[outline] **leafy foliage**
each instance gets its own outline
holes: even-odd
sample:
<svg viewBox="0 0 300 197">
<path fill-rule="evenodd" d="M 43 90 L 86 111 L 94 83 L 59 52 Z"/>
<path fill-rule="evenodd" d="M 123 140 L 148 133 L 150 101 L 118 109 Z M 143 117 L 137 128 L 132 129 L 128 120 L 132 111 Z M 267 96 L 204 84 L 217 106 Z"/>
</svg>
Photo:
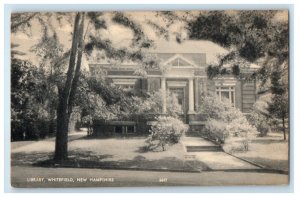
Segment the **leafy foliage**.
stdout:
<svg viewBox="0 0 300 197">
<path fill-rule="evenodd" d="M 160 91 L 156 91 L 158 92 L 148 93 L 144 94 L 146 95 L 140 96 L 134 96 L 130 98 L 129 99 L 130 106 L 129 108 L 130 110 L 127 115 L 130 116 L 132 115 L 135 116 L 145 117 L 143 118 L 152 122 L 157 114 L 161 114 L 162 110 L 163 102 L 162 92 Z M 181 113 L 181 109 L 178 103 L 177 97 L 176 96 L 169 93 L 168 92 L 166 96 L 166 100 L 167 106 L 166 115 L 172 117 L 177 118 L 180 113 Z"/>
<path fill-rule="evenodd" d="M 257 79 L 260 83 L 260 88 L 265 90 L 260 94 L 272 93 L 272 98 L 268 103 L 268 114 L 257 111 L 253 111 L 251 119 L 262 119 L 254 125 L 261 131 L 266 131 L 266 126 L 260 122 L 271 117 L 277 119 L 281 119 L 284 125 L 288 115 L 288 56 L 289 30 L 287 18 L 278 18 L 282 11 L 230 11 L 226 12 L 218 11 L 202 12 L 197 16 L 195 20 L 190 21 L 187 26 L 190 38 L 197 39 L 207 39 L 231 50 L 227 55 L 220 57 L 219 63 L 215 65 L 210 65 L 207 69 L 207 74 L 210 79 L 221 75 L 230 73 L 234 75 L 238 78 L 246 79 Z M 241 70 L 243 62 L 237 60 L 241 58 L 249 62 L 246 64 L 254 63 L 260 65 L 260 69 L 252 74 L 244 74 Z M 225 63 L 233 65 L 231 70 L 224 68 Z M 286 139 L 285 134 L 285 128 L 283 125 L 284 139 Z M 286 11 L 284 15 L 288 15 Z"/>
<path fill-rule="evenodd" d="M 256 129 L 251 125 L 249 123 L 246 117 L 242 113 L 241 111 L 236 108 L 232 107 L 229 101 L 221 101 L 213 96 L 202 96 L 202 103 L 203 103 L 201 112 L 207 115 L 207 121 L 205 125 L 206 136 L 211 139 L 222 144 L 224 150 L 230 152 L 240 150 L 244 151 L 248 150 L 248 144 L 252 136 L 256 133 Z"/>
<path fill-rule="evenodd" d="M 210 40 L 221 45 L 221 46 L 228 47 L 232 44 L 237 44 L 238 40 L 236 38 L 242 33 L 240 27 L 237 26 L 236 23 L 235 19 L 222 11 L 213 11 L 205 13 L 199 15 L 195 20 L 196 21 L 191 21 L 188 25 L 188 29 L 190 33 L 190 38 L 195 39 L 199 39 Z"/>
<path fill-rule="evenodd" d="M 74 105 L 80 107 L 82 112 L 81 115 L 83 119 L 87 116 L 93 119 L 104 119 L 109 120 L 118 118 L 122 111 L 127 111 L 127 105 L 128 100 L 127 96 L 125 92 L 117 88 L 118 87 L 111 86 L 103 79 L 99 78 L 95 78 L 91 76 L 87 73 L 83 73 L 81 76 L 76 97 L 75 98 Z"/>
<path fill-rule="evenodd" d="M 13 58 L 12 60 L 11 69 L 12 74 L 11 79 L 11 112 L 12 134 L 12 140 L 31 139 L 37 139 L 41 137 L 46 137 L 51 130 L 46 128 L 49 127 L 53 126 L 53 120 L 55 115 L 53 107 L 56 103 L 56 101 L 52 96 L 57 94 L 54 89 L 49 86 L 45 73 L 43 69 L 38 69 L 30 63 L 26 61 Z M 43 122 L 44 125 L 39 125 Z"/>
<path fill-rule="evenodd" d="M 102 12 L 88 12 L 87 17 L 88 15 L 88 17 L 91 21 L 93 24 L 96 30 L 97 29 L 103 29 L 101 28 L 106 29 L 107 27 L 107 22 L 102 18 L 100 17 L 104 15 L 103 14 Z"/>
<path fill-rule="evenodd" d="M 279 21 L 275 19 L 278 11 L 230 11 L 226 12 L 222 11 L 210 11 L 201 13 L 195 19 L 188 22 L 187 29 L 189 33 L 189 37 L 193 39 L 207 39 L 231 50 L 230 54 L 221 57 L 218 65 L 212 65 L 208 72 L 208 77 L 214 77 L 220 74 L 224 64 L 230 62 L 235 59 L 240 57 L 250 62 L 255 62 L 262 58 L 272 57 L 277 59 L 279 65 L 288 59 L 288 21 Z M 262 64 L 261 68 L 258 72 L 265 72 L 263 77 L 270 78 L 270 75 L 264 71 L 266 64 Z M 231 72 L 237 74 L 235 69 Z"/>
<path fill-rule="evenodd" d="M 143 31 L 141 26 L 137 23 L 128 17 L 123 13 L 119 12 L 117 12 L 112 19 L 113 21 L 130 29 L 131 29 L 134 34 L 132 44 L 143 48 L 148 48 L 152 45 L 152 41 L 148 39 L 145 35 L 144 31 Z"/>
<path fill-rule="evenodd" d="M 14 13 L 13 15 L 12 13 L 11 19 L 12 23 L 11 24 L 11 31 L 14 32 L 15 32 L 21 29 L 21 30 L 25 28 L 26 27 L 31 27 L 31 23 L 29 22 L 38 14 L 36 13 Z"/>
<path fill-rule="evenodd" d="M 130 17 L 123 13 L 115 12 L 108 17 L 103 17 L 103 14 L 94 12 L 87 14 L 83 12 L 75 13 L 32 13 L 29 15 L 25 13 L 17 13 L 12 15 L 12 24 L 11 29 L 13 33 L 18 31 L 27 32 L 29 29 L 29 38 L 32 31 L 32 25 L 40 29 L 42 33 L 40 41 L 33 50 L 42 59 L 42 63 L 50 63 L 50 71 L 52 79 L 57 79 L 58 83 L 54 83 L 57 89 L 57 94 L 55 94 L 58 103 L 56 114 L 57 127 L 54 160 L 61 161 L 67 159 L 68 151 L 68 134 L 70 117 L 73 111 L 73 108 L 76 101 L 75 97 L 78 92 L 78 87 L 80 82 L 81 68 L 83 53 L 89 54 L 93 49 L 97 49 L 105 53 L 108 58 L 117 59 L 121 61 L 126 60 L 140 61 L 144 65 L 154 65 L 153 60 L 146 62 L 141 49 L 152 47 L 152 40 L 148 39 L 145 35 L 140 25 Z M 120 48 L 115 47 L 109 39 L 102 39 L 99 29 L 106 29 L 108 26 L 105 19 L 123 26 L 133 31 L 134 36 L 131 41 L 130 50 L 124 47 Z M 97 89 L 93 82 L 89 82 L 89 90 L 92 87 L 96 94 L 87 94 L 85 98 L 102 111 L 102 109 L 114 109 L 117 111 L 123 111 L 127 108 L 122 105 L 123 100 L 107 99 L 107 93 L 112 92 L 102 85 Z M 63 50 L 58 42 L 56 25 L 61 25 L 63 20 L 73 27 L 73 32 L 69 32 L 71 42 L 71 46 L 69 50 Z M 65 59 L 69 59 L 68 67 L 65 69 L 61 69 Z M 52 75 L 52 68 L 59 68 L 59 75 Z M 106 116 L 106 113 L 99 114 L 99 116 Z M 53 83 L 50 83 L 52 88 L 54 89 Z M 89 23 L 85 27 L 85 22 Z M 120 104 L 118 107 L 115 102 Z M 89 27 L 90 23 L 93 26 Z"/>
<path fill-rule="evenodd" d="M 270 120 L 269 120 L 268 116 L 267 116 L 261 112 L 261 111 L 254 108 L 250 113 L 247 118 L 248 118 L 249 123 L 255 127 L 260 134 L 260 136 L 266 136 L 269 131 L 269 124 Z"/>
<path fill-rule="evenodd" d="M 189 22 L 187 28 L 190 34 L 190 38 L 197 39 L 205 39 L 210 40 L 223 46 L 228 48 L 235 46 L 241 57 L 246 59 L 251 62 L 252 62 L 263 56 L 267 53 L 271 55 L 279 54 L 282 49 L 286 50 L 288 42 L 288 36 L 287 32 L 288 26 L 286 22 L 279 22 L 272 20 L 278 11 L 241 11 L 235 12 L 211 11 L 202 13 L 193 21 Z"/>
<path fill-rule="evenodd" d="M 146 141 L 149 150 L 160 150 L 165 151 L 168 145 L 169 146 L 178 143 L 182 134 L 188 130 L 188 127 L 180 120 L 176 118 L 168 116 L 159 116 L 151 127 L 150 134 Z"/>
<path fill-rule="evenodd" d="M 287 73 L 283 72 L 285 71 L 284 67 L 287 65 L 285 64 L 281 65 L 277 65 L 272 73 L 271 77 L 271 81 L 272 87 L 271 85 L 271 90 L 273 94 L 272 98 L 272 102 L 269 105 L 268 110 L 270 114 L 271 115 L 275 118 L 281 119 L 282 121 L 282 128 L 284 136 L 284 140 L 286 140 L 286 127 L 285 129 L 286 124 L 285 119 L 288 118 L 289 107 L 288 96 L 288 78 Z"/>
<path fill-rule="evenodd" d="M 59 65 L 58 59 L 59 61 L 63 55 L 64 50 L 63 46 L 59 41 L 57 36 L 55 32 L 52 36 L 49 32 L 47 28 L 44 28 L 42 36 L 38 42 L 38 43 L 32 46 L 30 51 L 35 53 L 36 55 L 39 59 L 39 67 L 43 67 L 44 69 L 48 69 L 47 71 L 51 74 L 55 74 L 57 75 L 61 73 L 65 68 L 64 64 L 60 63 Z M 64 58 L 65 61 L 68 58 Z"/>
<path fill-rule="evenodd" d="M 273 58 L 268 61 L 263 72 L 259 74 L 259 77 L 265 73 L 268 73 L 271 77 L 268 79 L 261 76 L 264 81 L 265 85 L 261 89 L 260 94 L 260 98 L 257 103 L 254 107 L 254 109 L 259 115 L 263 122 L 266 118 L 270 126 L 277 130 L 282 130 L 284 135 L 284 139 L 286 139 L 286 122 L 288 119 L 289 106 L 288 97 L 288 63 L 284 62 L 279 66 L 277 58 Z M 277 124 L 273 124 L 273 122 L 278 122 L 282 121 L 282 127 Z M 264 100 L 263 107 L 261 104 Z M 260 103 L 260 106 L 256 106 L 256 105 Z"/>
</svg>

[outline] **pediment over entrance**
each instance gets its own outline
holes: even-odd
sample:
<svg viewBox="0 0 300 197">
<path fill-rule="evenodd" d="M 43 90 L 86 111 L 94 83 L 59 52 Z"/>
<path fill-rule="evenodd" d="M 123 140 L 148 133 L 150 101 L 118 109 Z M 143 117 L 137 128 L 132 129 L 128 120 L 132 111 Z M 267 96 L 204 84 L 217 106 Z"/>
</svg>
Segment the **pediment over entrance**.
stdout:
<svg viewBox="0 0 300 197">
<path fill-rule="evenodd" d="M 163 63 L 165 65 L 169 65 L 176 68 L 194 68 L 198 66 L 192 61 L 186 58 L 179 54 L 177 54 L 173 56 Z"/>
</svg>

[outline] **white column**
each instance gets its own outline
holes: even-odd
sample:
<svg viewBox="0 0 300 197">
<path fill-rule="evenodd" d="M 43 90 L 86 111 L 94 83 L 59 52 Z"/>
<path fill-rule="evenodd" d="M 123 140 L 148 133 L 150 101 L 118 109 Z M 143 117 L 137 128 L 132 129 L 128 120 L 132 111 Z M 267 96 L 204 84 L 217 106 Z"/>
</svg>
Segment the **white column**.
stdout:
<svg viewBox="0 0 300 197">
<path fill-rule="evenodd" d="M 203 88 L 204 94 L 206 97 L 207 93 L 207 83 L 205 78 L 203 82 Z"/>
<path fill-rule="evenodd" d="M 195 78 L 195 87 L 194 92 L 195 98 L 194 103 L 195 101 L 195 107 L 196 111 L 197 111 L 199 107 L 198 104 L 199 97 L 198 99 L 199 91 L 199 79 L 197 78 Z"/>
<path fill-rule="evenodd" d="M 193 78 L 189 78 L 189 107 L 188 114 L 193 114 L 195 113 L 194 108 L 194 91 L 193 82 Z"/>
<path fill-rule="evenodd" d="M 162 99 L 162 113 L 165 114 L 166 114 L 167 110 L 166 103 L 166 80 L 163 76 L 163 78 L 161 78 L 161 83 Z"/>
</svg>

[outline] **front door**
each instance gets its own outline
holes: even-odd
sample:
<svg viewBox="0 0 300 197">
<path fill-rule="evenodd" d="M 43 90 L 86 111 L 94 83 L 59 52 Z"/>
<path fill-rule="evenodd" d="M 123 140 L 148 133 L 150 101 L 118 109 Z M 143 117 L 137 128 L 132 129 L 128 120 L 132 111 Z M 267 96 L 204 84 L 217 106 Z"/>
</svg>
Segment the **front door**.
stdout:
<svg viewBox="0 0 300 197">
<path fill-rule="evenodd" d="M 185 88 L 183 87 L 170 87 L 169 90 L 170 95 L 172 95 L 176 97 L 178 103 L 179 111 L 180 116 L 185 123 L 186 121 L 186 103 Z"/>
</svg>

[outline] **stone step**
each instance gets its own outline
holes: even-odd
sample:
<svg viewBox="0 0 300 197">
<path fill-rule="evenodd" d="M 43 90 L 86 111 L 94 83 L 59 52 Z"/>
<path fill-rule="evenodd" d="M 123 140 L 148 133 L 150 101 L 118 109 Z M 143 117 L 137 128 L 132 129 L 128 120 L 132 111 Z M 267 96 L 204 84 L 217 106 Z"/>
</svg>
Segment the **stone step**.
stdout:
<svg viewBox="0 0 300 197">
<path fill-rule="evenodd" d="M 202 135 L 198 132 L 190 131 L 188 131 L 188 133 L 187 131 L 185 135 L 188 137 L 198 137 Z"/>
<path fill-rule="evenodd" d="M 223 151 L 221 147 L 222 146 L 217 146 L 217 145 L 215 146 L 186 146 L 187 153 L 188 152 L 219 152 Z"/>
</svg>

